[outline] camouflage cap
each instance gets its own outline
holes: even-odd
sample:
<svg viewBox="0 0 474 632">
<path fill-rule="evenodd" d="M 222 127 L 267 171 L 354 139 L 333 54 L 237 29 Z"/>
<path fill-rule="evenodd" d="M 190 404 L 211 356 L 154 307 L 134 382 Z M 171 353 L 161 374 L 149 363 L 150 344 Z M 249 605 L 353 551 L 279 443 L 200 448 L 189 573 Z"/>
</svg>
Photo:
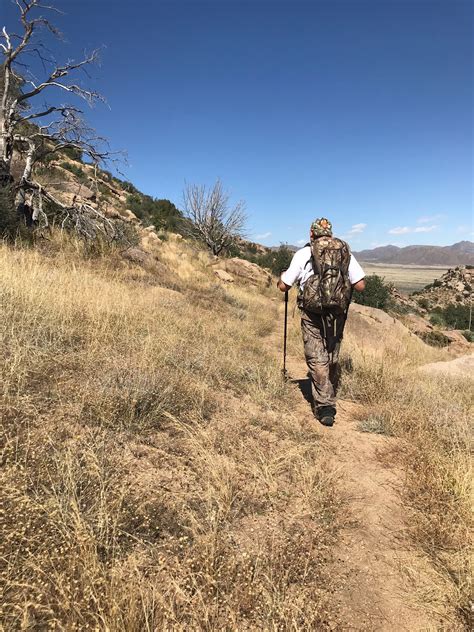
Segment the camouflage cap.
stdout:
<svg viewBox="0 0 474 632">
<path fill-rule="evenodd" d="M 325 218 L 317 218 L 311 225 L 311 230 L 314 237 L 325 236 L 332 236 L 332 225 L 330 221 Z"/>
</svg>

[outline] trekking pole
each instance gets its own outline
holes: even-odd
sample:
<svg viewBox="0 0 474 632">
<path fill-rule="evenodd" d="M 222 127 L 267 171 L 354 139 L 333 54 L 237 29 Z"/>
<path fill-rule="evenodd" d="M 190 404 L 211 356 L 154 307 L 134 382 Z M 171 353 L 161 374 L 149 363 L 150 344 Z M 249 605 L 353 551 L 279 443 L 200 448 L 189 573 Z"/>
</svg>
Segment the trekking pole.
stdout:
<svg viewBox="0 0 474 632">
<path fill-rule="evenodd" d="M 288 289 L 285 292 L 285 305 L 284 328 L 284 335 L 283 358 L 283 367 L 282 372 L 285 379 L 287 378 L 286 361 L 287 334 L 287 328 L 288 306 Z"/>
</svg>

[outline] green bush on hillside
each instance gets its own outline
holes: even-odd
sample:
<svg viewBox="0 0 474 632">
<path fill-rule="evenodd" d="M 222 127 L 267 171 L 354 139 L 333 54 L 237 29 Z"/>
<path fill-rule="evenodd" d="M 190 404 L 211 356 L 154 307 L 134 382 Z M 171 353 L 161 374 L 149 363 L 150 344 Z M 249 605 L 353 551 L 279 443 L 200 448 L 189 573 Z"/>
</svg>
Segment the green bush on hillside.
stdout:
<svg viewBox="0 0 474 632">
<path fill-rule="evenodd" d="M 444 347 L 448 346 L 451 342 L 451 340 L 441 332 L 437 331 L 426 331 L 428 332 L 423 332 L 419 334 L 422 340 L 426 343 L 432 346 L 437 347 Z"/>
<path fill-rule="evenodd" d="M 431 324 L 435 326 L 444 327 L 446 324 L 444 319 L 441 313 L 437 312 L 433 312 L 430 316 L 429 319 Z"/>
<path fill-rule="evenodd" d="M 433 324 L 447 327 L 453 329 L 461 329 L 468 330 L 470 323 L 470 308 L 466 305 L 461 305 L 451 304 L 444 308 L 438 307 L 434 309 L 430 316 L 430 320 Z"/>
<path fill-rule="evenodd" d="M 75 164 L 73 164 L 65 161 L 60 163 L 60 166 L 75 175 L 79 180 L 83 181 L 87 181 L 88 177 L 84 170 L 80 167 Z"/>
<path fill-rule="evenodd" d="M 279 275 L 288 268 L 291 262 L 293 254 L 286 244 L 281 244 L 277 250 L 270 251 L 262 255 L 256 257 L 256 263 L 262 267 L 269 268 L 274 275 Z"/>
<path fill-rule="evenodd" d="M 61 150 L 62 155 L 63 154 L 70 158 L 70 159 L 82 162 L 83 158 L 83 153 L 80 149 L 73 147 L 67 147 Z"/>
<path fill-rule="evenodd" d="M 384 310 L 388 309 L 390 307 L 391 299 L 390 292 L 391 286 L 385 282 L 383 277 L 374 274 L 365 277 L 366 286 L 364 292 L 354 292 L 354 300 L 356 303 Z"/>
<path fill-rule="evenodd" d="M 138 192 L 134 192 L 127 196 L 127 206 L 138 218 L 155 226 L 157 230 L 179 231 L 182 225 L 183 215 L 170 200 L 164 199 L 155 199 L 147 195 L 143 195 Z"/>
<path fill-rule="evenodd" d="M 281 244 L 278 249 L 268 251 L 263 254 L 257 254 L 257 246 L 253 244 L 245 244 L 245 247 L 235 245 L 228 250 L 228 256 L 237 256 L 257 264 L 262 267 L 270 270 L 274 275 L 279 276 L 282 272 L 288 268 L 291 262 L 293 254 L 286 244 Z"/>
<path fill-rule="evenodd" d="M 449 304 L 445 309 L 443 315 L 446 322 L 447 326 L 456 329 L 469 329 L 470 311 L 469 306 L 465 305 L 459 305 Z"/>
</svg>

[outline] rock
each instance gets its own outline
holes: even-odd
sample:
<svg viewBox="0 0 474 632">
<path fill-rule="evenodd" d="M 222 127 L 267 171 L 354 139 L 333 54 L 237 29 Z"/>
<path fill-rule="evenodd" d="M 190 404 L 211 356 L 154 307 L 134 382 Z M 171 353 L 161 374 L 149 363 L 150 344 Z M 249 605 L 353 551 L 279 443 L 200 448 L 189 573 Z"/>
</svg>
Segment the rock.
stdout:
<svg viewBox="0 0 474 632">
<path fill-rule="evenodd" d="M 162 242 L 156 233 L 145 229 L 142 233 L 140 241 L 140 246 L 144 251 L 152 253 L 156 247 L 160 245 Z"/>
<path fill-rule="evenodd" d="M 229 282 L 230 283 L 234 282 L 234 278 L 229 273 L 224 270 L 220 269 L 218 269 L 214 270 L 214 272 L 219 279 L 225 282 Z"/>
<path fill-rule="evenodd" d="M 446 377 L 453 377 L 474 380 L 474 355 L 470 355 L 468 356 L 462 356 L 454 360 L 443 362 L 437 362 L 424 365 L 418 369 L 422 372 L 433 376 Z"/>
<path fill-rule="evenodd" d="M 142 265 L 146 264 L 150 259 L 150 255 L 146 252 L 139 248 L 131 247 L 126 250 L 122 253 L 122 257 L 127 260 Z"/>
<path fill-rule="evenodd" d="M 256 264 L 246 260 L 238 258 L 234 258 L 230 259 L 224 259 L 219 262 L 219 265 L 225 269 L 225 271 L 233 275 L 254 285 L 262 285 L 266 287 L 270 286 L 272 279 L 271 274 Z"/>
<path fill-rule="evenodd" d="M 58 191 L 68 194 L 87 201 L 90 200 L 94 200 L 96 195 L 94 191 L 90 189 L 87 185 L 81 182 L 73 180 L 66 180 L 56 183 L 50 187 L 51 190 Z"/>
<path fill-rule="evenodd" d="M 457 303 L 464 305 L 469 305 L 472 299 L 472 285 L 474 278 L 474 268 L 467 266 L 460 266 L 454 269 L 450 269 L 438 279 L 417 294 L 417 300 L 423 304 L 429 311 L 436 307 L 445 308 L 450 304 Z"/>
<path fill-rule="evenodd" d="M 139 218 L 131 211 L 131 210 L 127 209 L 122 212 L 122 216 L 125 221 L 130 221 L 128 222 L 139 224 L 140 222 Z"/>
</svg>

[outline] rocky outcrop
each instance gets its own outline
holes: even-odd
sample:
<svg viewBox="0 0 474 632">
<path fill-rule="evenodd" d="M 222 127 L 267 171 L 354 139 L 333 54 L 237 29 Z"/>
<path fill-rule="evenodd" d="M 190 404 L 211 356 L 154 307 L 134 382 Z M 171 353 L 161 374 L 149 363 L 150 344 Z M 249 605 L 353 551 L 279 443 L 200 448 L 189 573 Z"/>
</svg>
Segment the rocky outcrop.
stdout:
<svg viewBox="0 0 474 632">
<path fill-rule="evenodd" d="M 403 311 L 408 312 L 413 312 L 417 313 L 426 311 L 421 308 L 417 302 L 413 297 L 405 295 L 398 291 L 395 286 L 390 286 L 390 295 L 393 302 L 397 305 L 403 308 Z"/>
<path fill-rule="evenodd" d="M 420 371 L 426 374 L 443 378 L 449 377 L 456 378 L 460 378 L 474 380 L 474 355 L 469 355 L 445 362 L 441 361 L 424 365 L 419 368 Z"/>
<path fill-rule="evenodd" d="M 436 307 L 444 308 L 451 304 L 468 305 L 473 301 L 474 266 L 460 266 L 453 269 L 448 270 L 443 276 L 424 288 L 421 292 L 417 293 L 416 298 L 418 305 L 425 309 L 430 310 Z"/>
<path fill-rule="evenodd" d="M 222 259 L 212 265 L 218 265 L 220 269 L 224 269 L 228 273 L 237 278 L 253 285 L 260 286 L 269 287 L 272 281 L 272 275 L 267 271 L 256 264 L 246 260 L 234 257 L 230 259 Z"/>
<path fill-rule="evenodd" d="M 229 273 L 224 270 L 220 269 L 215 269 L 214 272 L 217 277 L 222 281 L 230 283 L 234 282 L 234 278 Z"/>
</svg>

